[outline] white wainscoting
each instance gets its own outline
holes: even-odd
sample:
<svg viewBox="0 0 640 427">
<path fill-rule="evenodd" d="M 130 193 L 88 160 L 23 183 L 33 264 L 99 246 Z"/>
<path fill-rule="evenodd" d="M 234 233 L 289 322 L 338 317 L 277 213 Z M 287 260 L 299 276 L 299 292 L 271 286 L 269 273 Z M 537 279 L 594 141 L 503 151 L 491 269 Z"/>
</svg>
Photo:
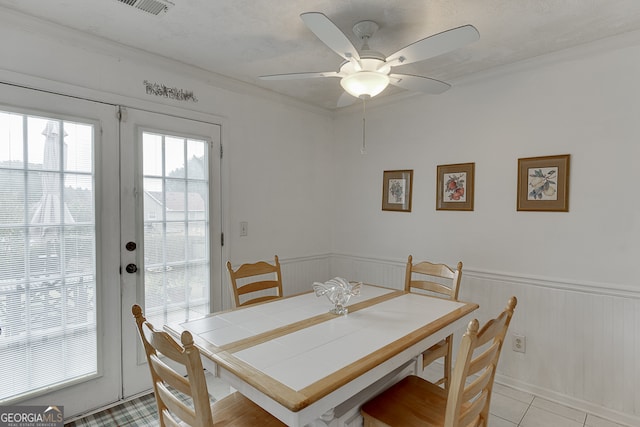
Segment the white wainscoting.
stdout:
<svg viewBox="0 0 640 427">
<path fill-rule="evenodd" d="M 525 277 L 499 272 L 488 272 L 464 267 L 460 298 L 479 303 L 478 318 L 483 322 L 499 313 L 505 305 L 509 296 L 516 295 L 519 302 L 508 334 L 518 333 L 526 336 L 526 354 L 512 352 L 510 338 L 505 344 L 496 379 L 500 383 L 627 425 L 640 427 L 640 287 L 636 289 L 608 284 L 581 283 L 535 277 Z M 328 278 L 336 276 L 400 289 L 403 285 L 405 261 L 366 258 L 347 254 L 333 254 L 328 256 L 328 270 L 324 268 L 327 258 L 319 257 L 287 261 L 286 273 L 292 273 L 291 283 L 304 283 L 298 290 L 303 292 L 305 287 L 326 272 Z"/>
<path fill-rule="evenodd" d="M 311 291 L 313 283 L 317 281 L 322 282 L 326 281 L 333 277 L 330 274 L 329 254 L 322 254 L 313 256 L 290 258 L 279 258 L 281 266 L 283 285 L 283 292 L 285 296 Z"/>
</svg>

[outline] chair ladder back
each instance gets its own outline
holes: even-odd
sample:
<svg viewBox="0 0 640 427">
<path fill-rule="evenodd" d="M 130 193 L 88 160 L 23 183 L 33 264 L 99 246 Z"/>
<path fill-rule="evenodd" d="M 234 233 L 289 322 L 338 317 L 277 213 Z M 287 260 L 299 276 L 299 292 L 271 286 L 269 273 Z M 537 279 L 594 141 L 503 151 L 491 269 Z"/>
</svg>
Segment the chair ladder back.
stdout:
<svg viewBox="0 0 640 427">
<path fill-rule="evenodd" d="M 504 331 L 506 334 L 506 329 L 510 321 L 512 313 L 510 313 L 507 311 L 503 311 L 497 318 L 489 320 L 478 334 L 478 347 L 485 345 L 488 341 L 495 340 Z"/>
<path fill-rule="evenodd" d="M 274 280 L 263 280 L 254 282 L 238 287 L 238 295 L 245 295 L 251 293 L 276 287 L 278 286 L 278 282 Z"/>
<path fill-rule="evenodd" d="M 421 290 L 427 293 L 453 300 L 458 300 L 463 263 L 458 261 L 455 270 L 445 264 L 426 261 L 418 262 L 414 264 L 412 255 L 409 255 L 406 265 L 405 278 L 405 293 L 414 290 Z M 453 336 L 449 335 L 446 339 L 440 341 L 424 351 L 422 355 L 422 370 L 439 359 L 444 359 L 442 377 L 435 383 L 443 386 L 445 390 L 449 389 L 452 366 L 452 348 Z"/>
<path fill-rule="evenodd" d="M 516 297 L 511 297 L 505 309 L 498 317 L 487 322 L 483 328 L 479 331 L 479 323 L 476 318 L 470 322 L 466 332 L 463 336 L 460 345 L 450 384 L 445 417 L 445 427 L 462 427 L 483 425 L 488 417 L 491 392 L 502 345 L 517 302 Z M 475 352 L 490 341 L 494 341 L 487 347 Z M 466 383 L 470 376 L 477 376 L 470 381 Z"/>
<path fill-rule="evenodd" d="M 474 357 L 470 362 L 467 374 L 468 376 L 473 375 L 479 372 L 495 362 L 496 357 L 499 356 L 500 347 L 498 343 L 491 343 L 493 344 L 479 355 Z"/>
<path fill-rule="evenodd" d="M 443 295 L 450 299 L 454 299 L 454 293 L 453 289 L 443 284 L 432 281 L 424 280 L 412 280 L 410 284 L 410 288 L 423 290 Z"/>
<path fill-rule="evenodd" d="M 241 265 L 234 273 L 235 278 L 238 279 L 260 275 L 265 274 L 273 273 L 277 273 L 278 270 L 277 265 L 273 265 L 268 263 L 264 261 L 260 261 L 255 263 L 250 263 Z"/>
<path fill-rule="evenodd" d="M 160 425 L 163 427 L 184 427 L 184 425 L 182 425 L 172 417 L 169 411 L 165 409 L 161 412 L 160 419 Z"/>
<path fill-rule="evenodd" d="M 458 262 L 455 270 L 444 264 L 437 264 L 425 261 L 413 264 L 411 255 L 409 255 L 406 267 L 405 280 L 405 291 L 409 292 L 413 288 L 421 289 L 443 295 L 457 301 L 459 292 L 461 279 L 461 273 L 463 265 L 462 262 Z M 441 283 L 434 279 L 442 279 Z"/>
<path fill-rule="evenodd" d="M 195 347 L 191 333 L 184 331 L 181 336 L 181 345 L 174 340 L 168 333 L 157 329 L 144 318 L 141 307 L 136 304 L 132 308 L 151 374 L 156 401 L 158 408 L 161 426 L 182 426 L 186 423 L 191 426 L 200 427 L 213 425 L 213 421 L 204 371 L 199 350 Z M 187 379 L 178 373 L 161 359 L 161 355 L 185 367 L 187 372 Z M 182 393 L 191 399 L 193 403 L 193 408 L 176 396 L 176 392 Z M 179 418 L 183 423 L 178 422 L 175 417 Z"/>
<path fill-rule="evenodd" d="M 145 335 L 156 352 L 161 354 L 166 357 L 167 357 L 176 362 L 186 366 L 186 361 L 184 356 L 182 347 L 165 332 L 157 330 L 150 323 L 146 322 L 142 326 L 149 331 Z"/>
<path fill-rule="evenodd" d="M 182 393 L 190 395 L 192 393 L 189 381 L 163 362 L 158 356 L 154 355 L 150 358 L 151 366 L 155 373 L 161 380 Z"/>
<path fill-rule="evenodd" d="M 278 257 L 276 254 L 274 265 L 263 261 L 252 263 L 243 264 L 234 271 L 231 262 L 227 261 L 227 269 L 229 273 L 231 286 L 234 297 L 235 306 L 239 307 L 282 297 L 283 293 L 281 269 Z M 275 290 L 275 295 L 262 295 L 252 298 L 248 298 L 241 302 L 241 296 L 247 296 L 252 293 L 268 290 Z M 255 281 L 247 283 L 239 283 L 239 280 L 254 277 L 267 275 L 269 274 L 275 275 L 273 279 L 259 278 Z"/>
<path fill-rule="evenodd" d="M 474 318 L 468 325 L 466 333 L 464 334 L 460 343 L 458 353 L 450 381 L 445 417 L 445 427 L 459 427 L 459 419 L 463 401 L 462 397 L 467 375 L 468 367 L 472 358 L 475 341 L 477 338 L 477 332 L 479 328 L 479 322 Z"/>
<path fill-rule="evenodd" d="M 465 402 L 469 401 L 475 396 L 482 392 L 486 388 L 488 384 L 491 380 L 493 373 L 493 369 L 491 366 L 489 369 L 485 369 L 479 376 L 472 381 L 465 387 L 463 392 L 462 401 Z"/>
<path fill-rule="evenodd" d="M 174 395 L 166 385 L 162 383 L 159 383 L 156 391 L 160 396 L 160 398 L 165 406 L 166 411 L 163 411 L 163 417 L 168 424 L 173 424 L 180 425 L 173 416 L 174 415 L 184 422 L 191 426 L 199 425 L 197 418 L 196 411 L 188 406 Z"/>
<path fill-rule="evenodd" d="M 473 401 L 473 404 L 463 410 L 460 415 L 458 421 L 457 426 L 462 427 L 485 427 L 485 425 L 481 422 L 482 418 L 482 413 L 484 408 L 487 404 L 489 393 L 486 389 L 481 394 L 477 399 Z"/>
</svg>

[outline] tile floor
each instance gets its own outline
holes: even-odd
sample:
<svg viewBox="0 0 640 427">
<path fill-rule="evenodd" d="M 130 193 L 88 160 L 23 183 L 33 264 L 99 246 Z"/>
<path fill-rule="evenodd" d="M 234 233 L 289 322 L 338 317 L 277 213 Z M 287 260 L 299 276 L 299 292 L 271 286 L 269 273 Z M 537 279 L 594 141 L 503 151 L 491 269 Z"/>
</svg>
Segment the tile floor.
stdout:
<svg viewBox="0 0 640 427">
<path fill-rule="evenodd" d="M 622 425 L 603 419 L 591 414 L 564 406 L 536 396 L 494 383 L 488 427 L 623 427 Z M 436 363 L 425 370 L 425 378 L 433 380 L 440 377 L 442 367 Z"/>
<path fill-rule="evenodd" d="M 623 426 L 582 411 L 577 410 L 498 384 L 494 384 L 491 406 L 491 414 L 488 427 L 623 427 Z M 150 395 L 139 400 L 149 405 L 147 409 L 131 408 L 124 410 L 127 415 L 123 415 L 119 412 L 119 408 L 112 408 L 66 425 L 70 427 L 93 427 L 110 426 L 143 427 L 157 425 L 157 419 L 155 413 L 145 413 L 155 411 L 155 399 Z M 230 390 L 226 384 L 208 375 L 208 383 L 209 391 L 213 398 L 219 399 L 227 395 Z M 131 414 L 139 417 L 131 420 Z M 429 378 L 429 373 L 424 374 Z"/>
<path fill-rule="evenodd" d="M 498 384 L 494 384 L 490 412 L 489 427 L 621 427 L 621 425 L 608 420 L 603 419 L 591 414 L 564 406 L 551 401 Z"/>
</svg>

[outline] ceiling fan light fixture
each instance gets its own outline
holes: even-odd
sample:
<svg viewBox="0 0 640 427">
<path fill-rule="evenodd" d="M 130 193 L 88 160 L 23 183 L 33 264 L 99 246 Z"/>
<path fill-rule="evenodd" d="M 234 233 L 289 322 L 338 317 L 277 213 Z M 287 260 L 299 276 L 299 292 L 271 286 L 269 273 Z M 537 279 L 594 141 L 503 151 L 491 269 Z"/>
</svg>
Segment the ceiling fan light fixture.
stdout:
<svg viewBox="0 0 640 427">
<path fill-rule="evenodd" d="M 370 71 L 360 71 L 342 78 L 340 83 L 344 90 L 351 95 L 357 98 L 368 97 L 374 97 L 383 91 L 389 85 L 389 76 L 381 73 Z"/>
</svg>

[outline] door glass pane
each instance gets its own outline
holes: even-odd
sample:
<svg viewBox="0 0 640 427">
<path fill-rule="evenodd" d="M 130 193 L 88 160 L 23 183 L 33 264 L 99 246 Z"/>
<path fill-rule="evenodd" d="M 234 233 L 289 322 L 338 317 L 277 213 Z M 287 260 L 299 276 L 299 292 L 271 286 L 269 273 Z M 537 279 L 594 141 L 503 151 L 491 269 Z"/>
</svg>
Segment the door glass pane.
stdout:
<svg viewBox="0 0 640 427">
<path fill-rule="evenodd" d="M 0 111 L 0 230 L 0 349 L 0 366 L 4 367 L 0 384 L 0 403 L 46 389 L 55 388 L 98 373 L 96 328 L 96 280 L 93 146 L 95 129 L 93 125 L 4 111 Z"/>
<path fill-rule="evenodd" d="M 209 142 L 170 135 L 142 132 L 143 155 L 144 266 L 145 315 L 153 323 L 160 325 L 202 316 L 209 312 L 209 281 L 210 275 L 208 226 L 209 222 L 208 201 L 208 150 Z"/>
</svg>

